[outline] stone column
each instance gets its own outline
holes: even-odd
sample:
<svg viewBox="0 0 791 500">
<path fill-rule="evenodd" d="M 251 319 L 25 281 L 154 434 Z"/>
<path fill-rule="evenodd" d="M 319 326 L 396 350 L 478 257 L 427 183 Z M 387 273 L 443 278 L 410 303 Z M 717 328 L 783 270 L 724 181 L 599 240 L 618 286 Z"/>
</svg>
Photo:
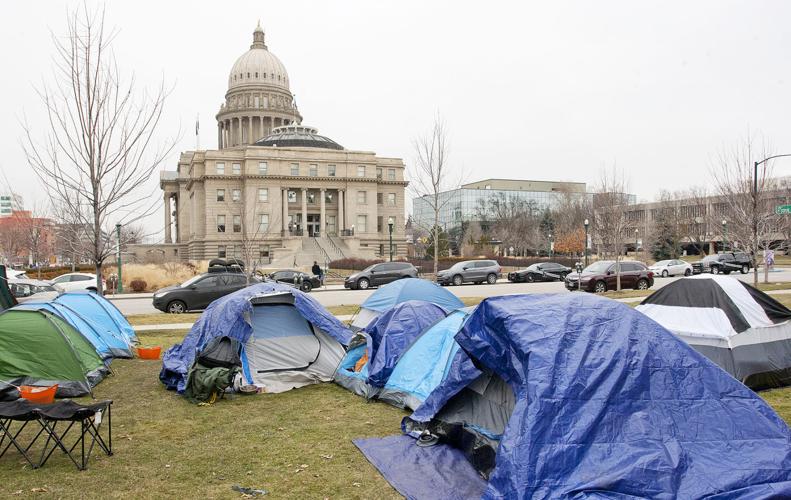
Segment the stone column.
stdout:
<svg viewBox="0 0 791 500">
<path fill-rule="evenodd" d="M 164 195 L 165 235 L 165 243 L 167 244 L 172 243 L 171 228 L 171 207 L 170 203 L 171 193 L 169 192 L 165 192 Z"/>
<path fill-rule="evenodd" d="M 326 190 L 322 188 L 320 191 L 320 219 L 319 226 L 320 236 L 326 236 L 327 227 L 326 222 L 326 208 L 325 204 Z"/>
<path fill-rule="evenodd" d="M 222 123 L 218 121 L 218 138 L 217 136 L 218 142 L 218 149 L 222 149 Z"/>
<path fill-rule="evenodd" d="M 338 231 L 342 231 L 346 229 L 345 224 L 344 195 L 344 190 L 338 189 L 338 219 L 337 223 L 338 227 Z"/>
<path fill-rule="evenodd" d="M 227 148 L 232 145 L 232 136 L 231 121 L 229 120 L 225 120 L 224 125 L 224 132 L 225 136 L 224 143 L 224 148 Z"/>
<path fill-rule="evenodd" d="M 286 236 L 288 235 L 288 188 L 281 189 L 282 197 L 282 225 L 283 235 Z"/>
<path fill-rule="evenodd" d="M 303 237 L 308 237 L 307 224 L 307 189 L 302 187 L 301 194 L 302 198 L 301 202 L 302 210 L 302 222 L 301 226 L 303 233 Z"/>
</svg>

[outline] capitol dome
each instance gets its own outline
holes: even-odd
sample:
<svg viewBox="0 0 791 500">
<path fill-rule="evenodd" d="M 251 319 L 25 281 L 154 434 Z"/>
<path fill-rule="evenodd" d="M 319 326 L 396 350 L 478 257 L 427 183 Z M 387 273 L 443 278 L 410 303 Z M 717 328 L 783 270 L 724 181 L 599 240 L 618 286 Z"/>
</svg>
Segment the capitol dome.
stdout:
<svg viewBox="0 0 791 500">
<path fill-rule="evenodd" d="M 229 90 L 246 85 L 258 85 L 265 84 L 289 90 L 288 75 L 284 65 L 275 55 L 268 51 L 264 38 L 264 32 L 259 23 L 254 32 L 254 40 L 249 50 L 240 56 L 234 64 L 229 75 L 228 86 Z"/>
</svg>

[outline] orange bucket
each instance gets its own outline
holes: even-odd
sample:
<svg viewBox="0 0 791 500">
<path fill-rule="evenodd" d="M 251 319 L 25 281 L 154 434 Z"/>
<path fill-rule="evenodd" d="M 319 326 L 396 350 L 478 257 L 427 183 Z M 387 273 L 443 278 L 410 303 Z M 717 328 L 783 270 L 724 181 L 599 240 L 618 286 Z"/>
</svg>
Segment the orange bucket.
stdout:
<svg viewBox="0 0 791 500">
<path fill-rule="evenodd" d="M 155 346 L 153 347 L 137 347 L 137 353 L 139 358 L 142 359 L 158 360 L 160 358 L 161 348 L 160 346 Z"/>
<path fill-rule="evenodd" d="M 57 384 L 49 387 L 21 386 L 18 388 L 21 398 L 25 399 L 33 403 L 48 404 L 53 403 L 58 386 Z"/>
</svg>

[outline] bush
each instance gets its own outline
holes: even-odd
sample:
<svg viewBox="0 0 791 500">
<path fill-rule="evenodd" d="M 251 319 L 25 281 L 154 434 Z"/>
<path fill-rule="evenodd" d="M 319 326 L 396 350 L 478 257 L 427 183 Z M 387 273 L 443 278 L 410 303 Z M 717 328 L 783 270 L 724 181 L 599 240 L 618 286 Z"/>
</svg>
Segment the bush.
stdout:
<svg viewBox="0 0 791 500">
<path fill-rule="evenodd" d="M 369 266 L 375 264 L 385 262 L 380 259 L 372 259 L 350 258 L 345 258 L 332 261 L 329 264 L 330 269 L 354 270 L 357 271 L 364 269 Z"/>
<path fill-rule="evenodd" d="M 485 259 L 493 260 L 502 266 L 517 267 L 523 268 L 536 263 L 551 261 L 573 268 L 580 259 L 563 256 L 553 256 L 551 259 L 547 257 L 505 257 L 493 255 L 487 255 L 476 257 L 446 257 L 438 259 L 438 271 L 446 270 L 458 262 L 470 260 Z M 426 259 L 412 258 L 408 260 L 418 269 L 420 273 L 433 273 L 433 259 Z"/>
<path fill-rule="evenodd" d="M 130 286 L 133 291 L 139 293 L 145 291 L 147 287 L 147 282 L 139 278 L 135 278 L 130 282 Z"/>
</svg>

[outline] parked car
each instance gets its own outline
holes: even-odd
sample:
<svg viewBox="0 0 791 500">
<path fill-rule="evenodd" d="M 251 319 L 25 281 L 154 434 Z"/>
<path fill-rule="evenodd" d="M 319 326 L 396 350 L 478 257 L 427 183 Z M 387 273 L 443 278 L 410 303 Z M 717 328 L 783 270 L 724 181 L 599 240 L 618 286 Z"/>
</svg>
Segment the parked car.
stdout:
<svg viewBox="0 0 791 500">
<path fill-rule="evenodd" d="M 20 303 L 34 300 L 39 301 L 45 301 L 53 299 L 62 291 L 57 285 L 53 285 L 45 281 L 28 279 L 8 279 L 8 285 L 11 293 L 16 299 Z"/>
<path fill-rule="evenodd" d="M 718 274 L 729 274 L 734 271 L 738 271 L 746 275 L 754 265 L 752 260 L 748 254 L 741 252 L 723 252 L 714 255 L 710 255 L 701 260 L 692 263 L 693 270 L 693 274 L 707 273 Z"/>
<path fill-rule="evenodd" d="M 30 278 L 26 275 L 26 271 L 18 269 L 6 268 L 6 275 L 8 279 L 28 279 Z"/>
<path fill-rule="evenodd" d="M 61 275 L 49 281 L 50 284 L 56 285 L 65 291 L 84 290 L 97 291 L 97 277 L 95 274 L 76 272 Z M 106 283 L 104 279 L 102 281 L 102 289 L 106 291 Z"/>
<path fill-rule="evenodd" d="M 304 292 L 310 292 L 313 288 L 317 288 L 321 287 L 321 282 L 320 277 L 297 270 L 279 270 L 269 275 L 269 278 L 277 282 L 297 286 Z"/>
<path fill-rule="evenodd" d="M 565 278 L 565 286 L 569 291 L 583 290 L 589 292 L 603 293 L 617 288 L 616 261 L 598 261 L 585 268 L 581 274 L 571 273 Z M 643 263 L 634 261 L 620 261 L 620 276 L 622 289 L 631 288 L 641 290 L 649 289 L 654 283 L 654 274 Z"/>
<path fill-rule="evenodd" d="M 564 281 L 566 276 L 573 270 L 561 264 L 548 262 L 533 264 L 522 270 L 508 273 L 507 279 L 512 282 L 525 282 L 548 281 Z"/>
<path fill-rule="evenodd" d="M 668 260 L 661 260 L 649 267 L 649 270 L 653 272 L 655 276 L 667 277 L 670 276 L 690 276 L 693 272 L 693 268 L 691 264 L 681 260 L 675 259 Z"/>
<path fill-rule="evenodd" d="M 399 279 L 408 278 L 416 278 L 418 274 L 417 270 L 410 262 L 386 262 L 372 265 L 359 272 L 353 274 L 346 278 L 344 282 L 344 287 L 351 289 L 367 289 L 372 286 L 377 286 L 384 285 Z"/>
<path fill-rule="evenodd" d="M 436 282 L 442 285 L 460 285 L 464 283 L 472 283 L 479 284 L 485 282 L 492 284 L 496 283 L 501 274 L 501 267 L 495 260 L 473 260 L 458 262 L 448 269 L 437 273 Z"/>
<path fill-rule="evenodd" d="M 212 301 L 243 288 L 247 286 L 247 276 L 238 272 L 208 272 L 192 278 L 179 285 L 174 285 L 157 290 L 153 296 L 153 305 L 156 309 L 166 312 L 176 314 L 192 310 L 205 309 Z M 251 278 L 253 282 L 259 282 L 258 278 Z"/>
</svg>

